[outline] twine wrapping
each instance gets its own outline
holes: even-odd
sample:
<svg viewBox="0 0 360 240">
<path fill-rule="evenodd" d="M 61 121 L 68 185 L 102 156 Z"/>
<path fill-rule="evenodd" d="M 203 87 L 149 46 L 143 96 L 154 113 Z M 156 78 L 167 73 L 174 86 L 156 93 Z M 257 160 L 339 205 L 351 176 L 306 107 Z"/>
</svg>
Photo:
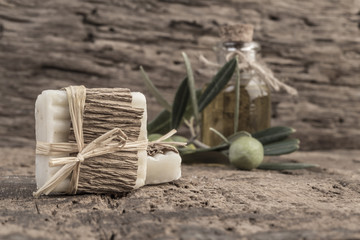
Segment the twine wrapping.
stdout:
<svg viewBox="0 0 360 240">
<path fill-rule="evenodd" d="M 69 187 L 66 193 L 72 194 L 76 194 L 78 186 L 80 168 L 80 164 L 89 158 L 115 152 L 120 150 L 125 151 L 146 150 L 148 145 L 147 139 L 143 141 L 127 142 L 127 135 L 120 128 L 115 128 L 107 132 L 86 145 L 84 144 L 83 131 L 83 116 L 85 104 L 86 92 L 86 88 L 83 86 L 71 86 L 66 88 L 65 88 L 67 95 L 71 120 L 75 137 L 76 143 L 53 143 L 37 142 L 36 150 L 36 154 L 43 155 L 55 155 L 61 153 L 77 153 L 76 157 L 69 157 L 51 158 L 49 162 L 49 166 L 59 166 L 63 165 L 45 184 L 34 193 L 34 197 L 38 197 L 43 194 L 47 195 L 53 191 L 57 186 L 71 174 L 72 174 Z"/>
<path fill-rule="evenodd" d="M 156 153 L 163 153 L 163 150 L 168 151 L 172 151 L 176 153 L 178 153 L 178 151 L 176 147 L 174 147 L 175 145 L 183 147 L 187 145 L 187 143 L 183 142 L 163 142 L 172 136 L 177 132 L 174 128 L 173 130 L 172 130 L 163 136 L 158 139 L 151 142 L 149 142 L 147 150 L 148 154 L 148 155 L 152 156 Z"/>
<path fill-rule="evenodd" d="M 239 69 L 243 69 L 250 68 L 254 70 L 270 88 L 276 91 L 283 89 L 288 93 L 292 95 L 298 95 L 298 93 L 296 89 L 282 82 L 274 76 L 273 72 L 267 67 L 263 64 L 261 64 L 254 60 L 250 59 L 247 55 L 242 52 L 238 50 L 236 50 L 226 55 L 226 61 L 228 61 L 235 57 L 239 56 L 239 62 L 238 67 Z M 202 55 L 200 55 L 200 61 L 201 61 L 207 65 L 215 67 L 220 67 L 220 65 L 216 63 L 212 62 L 207 59 Z"/>
</svg>

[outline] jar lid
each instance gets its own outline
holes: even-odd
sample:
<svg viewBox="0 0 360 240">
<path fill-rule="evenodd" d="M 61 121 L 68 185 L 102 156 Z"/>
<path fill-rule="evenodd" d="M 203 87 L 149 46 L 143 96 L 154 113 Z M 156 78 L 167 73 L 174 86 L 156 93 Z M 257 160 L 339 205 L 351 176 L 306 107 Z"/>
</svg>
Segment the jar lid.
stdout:
<svg viewBox="0 0 360 240">
<path fill-rule="evenodd" d="M 246 43 L 248 42 L 252 42 L 253 38 L 253 25 L 249 24 L 237 24 L 233 25 L 224 25 L 220 27 L 220 36 L 223 42 L 242 42 Z"/>
</svg>

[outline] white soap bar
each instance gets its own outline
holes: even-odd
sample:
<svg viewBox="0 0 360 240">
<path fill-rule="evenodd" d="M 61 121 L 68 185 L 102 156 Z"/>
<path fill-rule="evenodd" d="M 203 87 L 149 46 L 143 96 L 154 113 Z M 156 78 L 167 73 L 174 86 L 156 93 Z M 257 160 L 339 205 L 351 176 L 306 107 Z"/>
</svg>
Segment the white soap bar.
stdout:
<svg viewBox="0 0 360 240">
<path fill-rule="evenodd" d="M 169 151 L 164 154 L 156 154 L 153 156 L 147 156 L 147 165 L 146 184 L 156 184 L 168 182 L 176 180 L 181 177 L 181 158 L 179 154 L 172 151 Z"/>
<path fill-rule="evenodd" d="M 57 90 L 47 90 L 42 92 L 42 94 L 38 96 L 35 106 L 36 132 L 36 140 L 39 141 L 52 143 L 61 142 L 68 142 L 68 138 L 70 130 L 70 118 L 66 93 L 65 91 Z M 60 167 L 50 167 L 49 164 L 50 156 L 36 155 L 36 179 L 37 187 L 39 188 L 44 185 L 46 181 L 52 177 L 57 172 Z M 144 112 L 141 122 L 141 128 L 138 140 L 147 140 L 147 131 L 146 124 L 147 120 L 146 105 L 146 101 L 145 97 L 142 93 L 134 92 L 132 94 L 132 107 L 143 108 Z M 137 178 L 135 188 L 139 188 L 145 184 L 146 174 L 147 154 L 146 150 L 138 151 L 138 163 Z M 65 179 L 62 183 L 57 186 L 53 192 L 64 192 L 67 188 L 69 184 L 69 179 Z M 58 157 L 66 156 L 69 154 L 64 154 L 62 155 L 58 155 Z"/>
</svg>

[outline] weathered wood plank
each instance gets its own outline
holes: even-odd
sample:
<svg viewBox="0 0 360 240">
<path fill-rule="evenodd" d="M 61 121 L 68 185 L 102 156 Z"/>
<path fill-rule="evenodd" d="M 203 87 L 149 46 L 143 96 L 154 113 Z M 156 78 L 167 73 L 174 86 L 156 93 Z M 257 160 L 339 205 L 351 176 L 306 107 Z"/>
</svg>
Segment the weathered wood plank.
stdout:
<svg viewBox="0 0 360 240">
<path fill-rule="evenodd" d="M 0 146 L 14 146 L 33 145 L 34 133 L 34 103 L 37 95 L 44 89 L 57 89 L 72 84 L 83 84 L 89 87 L 125 87 L 137 91 L 145 91 L 138 69 L 141 64 L 167 99 L 171 100 L 177 86 L 183 78 L 185 71 L 180 51 L 186 51 L 190 56 L 198 86 L 207 81 L 206 71 L 197 60 L 198 53 L 204 53 L 209 59 L 213 57 L 211 49 L 217 42 L 217 28 L 219 24 L 241 22 L 255 24 L 255 38 L 262 46 L 265 60 L 280 78 L 288 79 L 288 83 L 299 90 L 300 96 L 296 100 L 282 94 L 274 94 L 273 109 L 273 123 L 290 125 L 298 128 L 304 149 L 359 148 L 360 144 L 360 111 L 356 103 L 360 101 L 360 44 L 359 21 L 360 2 L 356 0 L 332 1 L 272 1 L 265 4 L 261 0 L 243 1 L 181 1 L 140 1 L 121 2 L 88 0 L 84 1 L 19 1 L 1 0 L 0 5 Z M 161 109 L 148 94 L 148 102 L 150 119 Z"/>
</svg>

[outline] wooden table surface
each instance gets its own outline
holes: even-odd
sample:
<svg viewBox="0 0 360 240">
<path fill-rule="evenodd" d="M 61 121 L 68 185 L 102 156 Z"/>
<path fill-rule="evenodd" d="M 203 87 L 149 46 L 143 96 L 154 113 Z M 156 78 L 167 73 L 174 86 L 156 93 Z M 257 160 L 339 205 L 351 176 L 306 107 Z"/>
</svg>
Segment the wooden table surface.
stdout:
<svg viewBox="0 0 360 240">
<path fill-rule="evenodd" d="M 126 194 L 59 196 L 41 197 L 35 200 L 31 195 L 35 189 L 33 148 L 1 148 L 0 173 L 0 239 L 177 239 L 360 239 L 360 151 L 347 151 L 343 150 L 331 151 L 298 152 L 283 157 L 267 159 L 269 161 L 281 161 L 304 162 L 318 164 L 319 168 L 304 170 L 280 171 L 239 171 L 227 166 L 192 166 L 184 165 L 182 169 L 183 175 L 181 179 L 172 183 L 144 187 Z"/>
</svg>

